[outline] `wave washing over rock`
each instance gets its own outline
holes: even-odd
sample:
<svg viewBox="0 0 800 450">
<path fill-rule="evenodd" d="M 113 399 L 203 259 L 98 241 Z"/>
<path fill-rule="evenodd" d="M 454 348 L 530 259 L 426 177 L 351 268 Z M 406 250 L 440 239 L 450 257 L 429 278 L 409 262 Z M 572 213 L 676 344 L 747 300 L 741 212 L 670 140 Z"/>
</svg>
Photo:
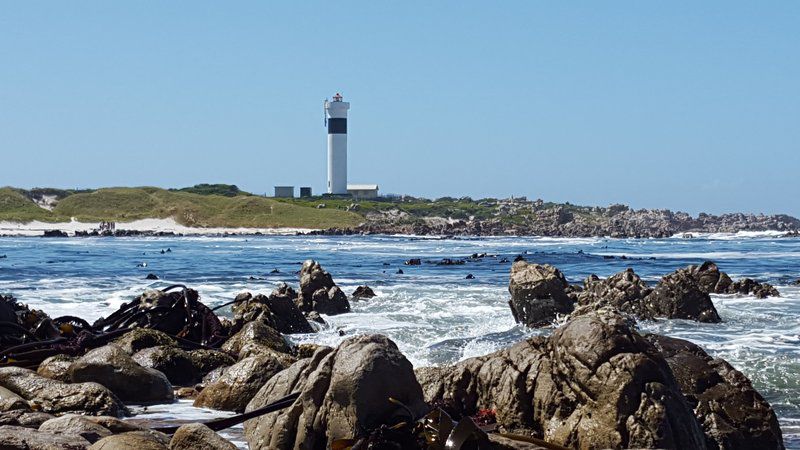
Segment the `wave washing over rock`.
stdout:
<svg viewBox="0 0 800 450">
<path fill-rule="evenodd" d="M 69 435 L 73 448 L 129 446 L 148 448 L 233 448 L 228 439 L 251 448 L 435 448 L 448 437 L 462 448 L 780 448 L 796 448 L 797 380 L 789 373 L 797 340 L 798 296 L 794 273 L 774 271 L 800 257 L 800 244 L 791 239 L 608 240 L 488 239 L 443 241 L 411 238 L 267 237 L 263 238 L 94 240 L 91 252 L 71 239 L 7 241 L 0 288 L 16 295 L 2 299 L 2 354 L 6 367 L 0 368 L 3 417 L 0 440 L 8 445 L 60 444 Z M 219 422 L 203 426 L 141 414 L 141 403 L 185 412 L 187 398 L 195 403 L 194 411 L 226 410 L 233 427 L 215 434 Z M 769 322 L 768 339 L 734 347 L 758 328 Z M 673 253 L 717 256 L 717 264 L 699 259 L 672 258 Z M 778 365 L 782 369 L 766 374 L 752 363 Z M 231 412 L 254 415 L 242 425 Z M 190 286 L 173 285 L 173 270 Z M 300 260 L 320 254 L 320 262 Z"/>
</svg>

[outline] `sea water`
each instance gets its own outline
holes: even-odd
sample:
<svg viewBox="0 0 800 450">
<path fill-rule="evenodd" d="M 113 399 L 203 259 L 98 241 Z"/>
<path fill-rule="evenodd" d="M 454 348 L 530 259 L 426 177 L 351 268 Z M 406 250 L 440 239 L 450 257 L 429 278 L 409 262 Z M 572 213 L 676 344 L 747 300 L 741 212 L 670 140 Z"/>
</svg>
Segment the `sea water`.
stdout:
<svg viewBox="0 0 800 450">
<path fill-rule="evenodd" d="M 573 284 L 594 273 L 604 278 L 630 267 L 651 284 L 675 269 L 712 260 L 733 278 L 748 277 L 775 284 L 782 297 L 761 299 L 750 296 L 712 295 L 723 323 L 707 324 L 678 320 L 639 323 L 642 330 L 687 339 L 700 345 L 713 356 L 721 357 L 746 374 L 777 412 L 788 448 L 800 448 L 800 286 L 791 284 L 800 277 L 800 239 L 778 237 L 770 233 L 697 235 L 693 238 L 641 239 L 503 237 L 445 239 L 409 236 L 253 236 L 149 238 L 0 238 L 0 292 L 13 293 L 19 300 L 54 316 L 77 315 L 90 321 L 108 315 L 146 289 L 182 283 L 199 290 L 203 302 L 212 307 L 231 300 L 241 291 L 267 294 L 281 281 L 297 287 L 299 266 L 305 259 L 317 259 L 348 295 L 359 285 L 368 284 L 378 295 L 370 300 L 351 300 L 352 312 L 325 318 L 328 325 L 317 333 L 289 336 L 292 341 L 335 345 L 347 337 L 362 333 L 381 333 L 389 336 L 416 367 L 451 363 L 497 350 L 535 334 L 549 334 L 552 329 L 530 330 L 515 324 L 507 303 L 509 272 L 512 260 L 520 254 L 530 261 L 556 265 Z M 227 414 L 198 409 L 185 402 L 139 410 L 141 417 L 163 422 L 219 417 Z M 460 265 L 436 265 L 443 257 L 466 261 Z M 243 446 L 240 427 L 225 434 Z M 420 266 L 403 265 L 410 257 L 423 259 Z M 144 280 L 148 272 L 158 275 L 159 281 Z M 470 258 L 475 253 L 486 257 Z"/>
</svg>

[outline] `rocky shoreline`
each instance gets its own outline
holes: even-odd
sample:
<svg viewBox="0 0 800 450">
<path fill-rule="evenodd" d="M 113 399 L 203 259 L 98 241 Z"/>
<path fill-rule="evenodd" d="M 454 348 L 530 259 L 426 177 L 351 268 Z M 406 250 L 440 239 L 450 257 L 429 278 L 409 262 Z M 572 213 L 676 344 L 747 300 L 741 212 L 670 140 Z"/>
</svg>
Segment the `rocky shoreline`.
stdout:
<svg viewBox="0 0 800 450">
<path fill-rule="evenodd" d="M 540 200 L 508 199 L 490 205 L 493 211 L 490 217 L 479 217 L 455 218 L 444 216 L 414 217 L 397 210 L 383 211 L 379 213 L 367 213 L 365 222 L 355 228 L 334 228 L 309 233 L 326 235 L 373 234 L 390 234 L 456 236 L 528 236 L 573 237 L 650 238 L 663 238 L 677 235 L 691 237 L 692 233 L 729 233 L 775 231 L 791 237 L 800 236 L 800 219 L 786 215 L 761 215 L 737 213 L 717 215 L 701 213 L 696 218 L 686 213 L 660 209 L 649 210 L 645 209 L 635 210 L 623 205 L 614 205 L 607 207 L 584 207 L 546 204 Z"/>
<path fill-rule="evenodd" d="M 449 438 L 453 449 L 620 448 L 783 449 L 782 434 L 774 410 L 741 372 L 686 340 L 638 332 L 637 321 L 674 319 L 721 322 L 709 294 L 753 295 L 764 299 L 781 295 L 773 286 L 748 279 L 734 281 L 711 262 L 676 270 L 651 287 L 629 269 L 603 280 L 592 275 L 581 285 L 570 285 L 558 268 L 517 259 L 509 277 L 510 311 L 519 322 L 529 327 L 555 327 L 551 335 L 532 337 L 511 347 L 447 366 L 414 368 L 389 338 L 381 335 L 352 335 L 335 348 L 310 344 L 292 345 L 291 333 L 312 333 L 325 323 L 323 316 L 351 312 L 350 301 L 368 301 L 376 294 L 366 285 L 347 296 L 318 263 L 306 260 L 299 273 L 299 288 L 283 285 L 268 295 L 243 292 L 225 306 L 232 307 L 232 317 L 224 317 L 203 304 L 198 292 L 182 285 L 144 292 L 110 316 L 90 324 L 78 317 L 50 317 L 7 296 L 0 298 L 0 448 L 143 449 L 236 448 L 213 431 L 220 424 L 185 424 L 176 429 L 148 429 L 127 420 L 130 405 L 171 403 L 177 398 L 193 399 L 195 406 L 243 413 L 245 437 L 250 448 L 381 448 L 442 449 Z"/>
</svg>

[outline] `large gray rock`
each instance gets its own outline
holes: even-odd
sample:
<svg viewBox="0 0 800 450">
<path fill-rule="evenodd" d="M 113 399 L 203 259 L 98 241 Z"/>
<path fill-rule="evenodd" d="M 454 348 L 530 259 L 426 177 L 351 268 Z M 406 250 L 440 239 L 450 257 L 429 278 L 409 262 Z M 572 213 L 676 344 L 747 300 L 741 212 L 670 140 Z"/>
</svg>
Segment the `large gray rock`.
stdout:
<svg viewBox="0 0 800 450">
<path fill-rule="evenodd" d="M 49 420 L 54 418 L 55 416 L 48 413 L 19 409 L 0 413 L 0 425 L 6 425 L 19 426 L 38 429 L 42 424 Z"/>
<path fill-rule="evenodd" d="M 43 377 L 31 370 L 13 367 L 0 368 L 0 385 L 17 394 L 31 403 L 38 405 L 41 411 L 51 413 L 60 413 L 73 412 L 92 415 L 102 415 L 121 416 L 127 414 L 127 410 L 117 397 L 108 389 L 100 384 L 91 382 L 81 383 L 66 383 Z"/>
<path fill-rule="evenodd" d="M 651 318 L 643 299 L 653 291 L 631 268 L 603 280 L 591 275 L 584 283 L 584 289 L 577 294 L 578 308 L 584 311 L 596 310 L 608 306 L 612 307 L 622 312 L 629 313 L 641 318 Z M 579 315 L 582 311 L 576 311 L 575 315 Z"/>
<path fill-rule="evenodd" d="M 0 448 L 6 450 L 83 450 L 89 447 L 90 443 L 85 439 L 78 435 L 69 435 L 57 433 L 41 432 L 33 429 L 15 426 L 0 426 Z"/>
<path fill-rule="evenodd" d="M 195 368 L 193 359 L 189 353 L 177 347 L 165 346 L 159 346 L 157 347 L 152 347 L 141 350 L 133 355 L 133 360 L 141 366 L 157 370 L 165 375 L 172 385 L 179 386 L 185 386 L 193 384 L 199 376 Z"/>
<path fill-rule="evenodd" d="M 509 287 L 511 298 L 509 304 L 516 321 L 531 327 L 537 327 L 551 324 L 559 314 L 564 315 L 572 312 L 574 306 L 565 289 L 569 286 L 563 274 L 553 266 L 532 264 L 520 259 L 512 265 Z"/>
<path fill-rule="evenodd" d="M 51 419 L 41 424 L 38 431 L 58 434 L 71 435 L 77 435 L 82 437 L 91 443 L 95 442 L 106 436 L 109 436 L 113 433 L 108 429 L 85 416 L 72 414 L 68 414 L 63 416 Z"/>
<path fill-rule="evenodd" d="M 170 442 L 170 450 L 236 450 L 236 446 L 223 438 L 205 425 L 197 423 L 183 425 L 177 429 Z"/>
<path fill-rule="evenodd" d="M 246 324 L 238 333 L 227 340 L 223 345 L 221 349 L 230 354 L 238 355 L 239 359 L 263 353 L 278 354 L 287 354 L 291 352 L 291 348 L 280 333 L 276 330 L 259 321 L 254 321 Z"/>
<path fill-rule="evenodd" d="M 111 435 L 100 440 L 91 445 L 90 450 L 168 450 L 170 440 L 169 436 L 162 433 L 151 431 L 134 431 Z"/>
<path fill-rule="evenodd" d="M 258 354 L 243 359 L 237 363 L 225 369 L 219 378 L 205 386 L 195 400 L 194 406 L 242 412 L 250 401 L 264 384 L 279 372 L 286 367 L 272 354 Z"/>
<path fill-rule="evenodd" d="M 99 383 L 111 390 L 118 397 L 123 401 L 143 404 L 172 402 L 174 398 L 173 388 L 166 376 L 162 373 L 154 369 L 143 367 L 135 362 L 122 348 L 114 344 L 110 344 L 105 346 L 91 350 L 72 364 L 69 369 L 70 378 L 75 382 L 85 382 L 89 381 Z"/>
<path fill-rule="evenodd" d="M 689 405 L 694 409 L 695 414 L 705 433 L 708 449 L 784 449 L 782 435 L 775 412 L 766 400 L 754 389 L 748 379 L 724 360 L 712 358 L 698 346 L 688 341 L 659 335 L 650 334 L 645 336 L 664 356 L 675 376 Z"/>
<path fill-rule="evenodd" d="M 331 275 L 322 268 L 319 263 L 313 260 L 306 260 L 300 271 L 300 294 L 296 301 L 299 308 L 305 312 L 315 311 L 321 314 L 333 315 L 350 312 L 350 305 L 346 295 L 334 282 Z"/>
<path fill-rule="evenodd" d="M 68 371 L 69 367 L 76 358 L 71 356 L 61 354 L 49 357 L 39 364 L 36 372 L 45 377 L 65 382 L 71 382 Z"/>
<path fill-rule="evenodd" d="M 407 406 L 417 418 L 427 412 L 420 387 L 415 377 L 411 363 L 402 355 L 392 341 L 382 335 L 365 335 L 346 339 L 335 349 L 321 348 L 310 358 L 303 359 L 276 375 L 266 383 L 247 407 L 248 411 L 261 407 L 293 392 L 300 392 L 300 396 L 293 405 L 277 414 L 270 414 L 245 422 L 246 438 L 251 449 L 329 448 L 333 440 L 349 437 L 382 424 L 403 420 L 413 420 L 405 410 L 388 401 L 390 397 L 398 400 Z"/>
<path fill-rule="evenodd" d="M 486 356 L 468 359 L 450 367 L 420 369 L 417 373 L 427 400 L 447 405 L 458 414 L 474 414 L 480 409 L 494 409 L 500 430 L 531 435 L 568 448 L 705 448 L 705 439 L 692 411 L 686 403 L 667 363 L 654 346 L 636 332 L 624 318 L 608 310 L 601 311 L 574 318 L 548 338 L 536 337 Z"/>
</svg>

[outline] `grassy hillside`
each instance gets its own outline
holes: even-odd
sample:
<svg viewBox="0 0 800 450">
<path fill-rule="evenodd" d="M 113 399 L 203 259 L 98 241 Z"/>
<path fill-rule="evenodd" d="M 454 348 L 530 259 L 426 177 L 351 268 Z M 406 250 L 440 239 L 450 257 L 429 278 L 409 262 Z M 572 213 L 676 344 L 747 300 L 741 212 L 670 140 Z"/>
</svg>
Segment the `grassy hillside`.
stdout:
<svg viewBox="0 0 800 450">
<path fill-rule="evenodd" d="M 54 221 L 66 221 L 73 217 L 82 222 L 112 221 L 121 222 L 147 218 L 172 218 L 184 225 L 202 227 L 305 227 L 314 228 L 355 226 L 364 219 L 355 213 L 334 209 L 320 209 L 281 202 L 244 193 L 235 196 L 207 195 L 182 191 L 170 191 L 158 188 L 143 187 L 139 188 L 109 188 L 69 195 L 58 202 L 52 212 L 41 208 L 19 191 L 9 188 L 0 189 L 0 220 L 8 220 L 26 222 L 33 220 Z"/>
</svg>

